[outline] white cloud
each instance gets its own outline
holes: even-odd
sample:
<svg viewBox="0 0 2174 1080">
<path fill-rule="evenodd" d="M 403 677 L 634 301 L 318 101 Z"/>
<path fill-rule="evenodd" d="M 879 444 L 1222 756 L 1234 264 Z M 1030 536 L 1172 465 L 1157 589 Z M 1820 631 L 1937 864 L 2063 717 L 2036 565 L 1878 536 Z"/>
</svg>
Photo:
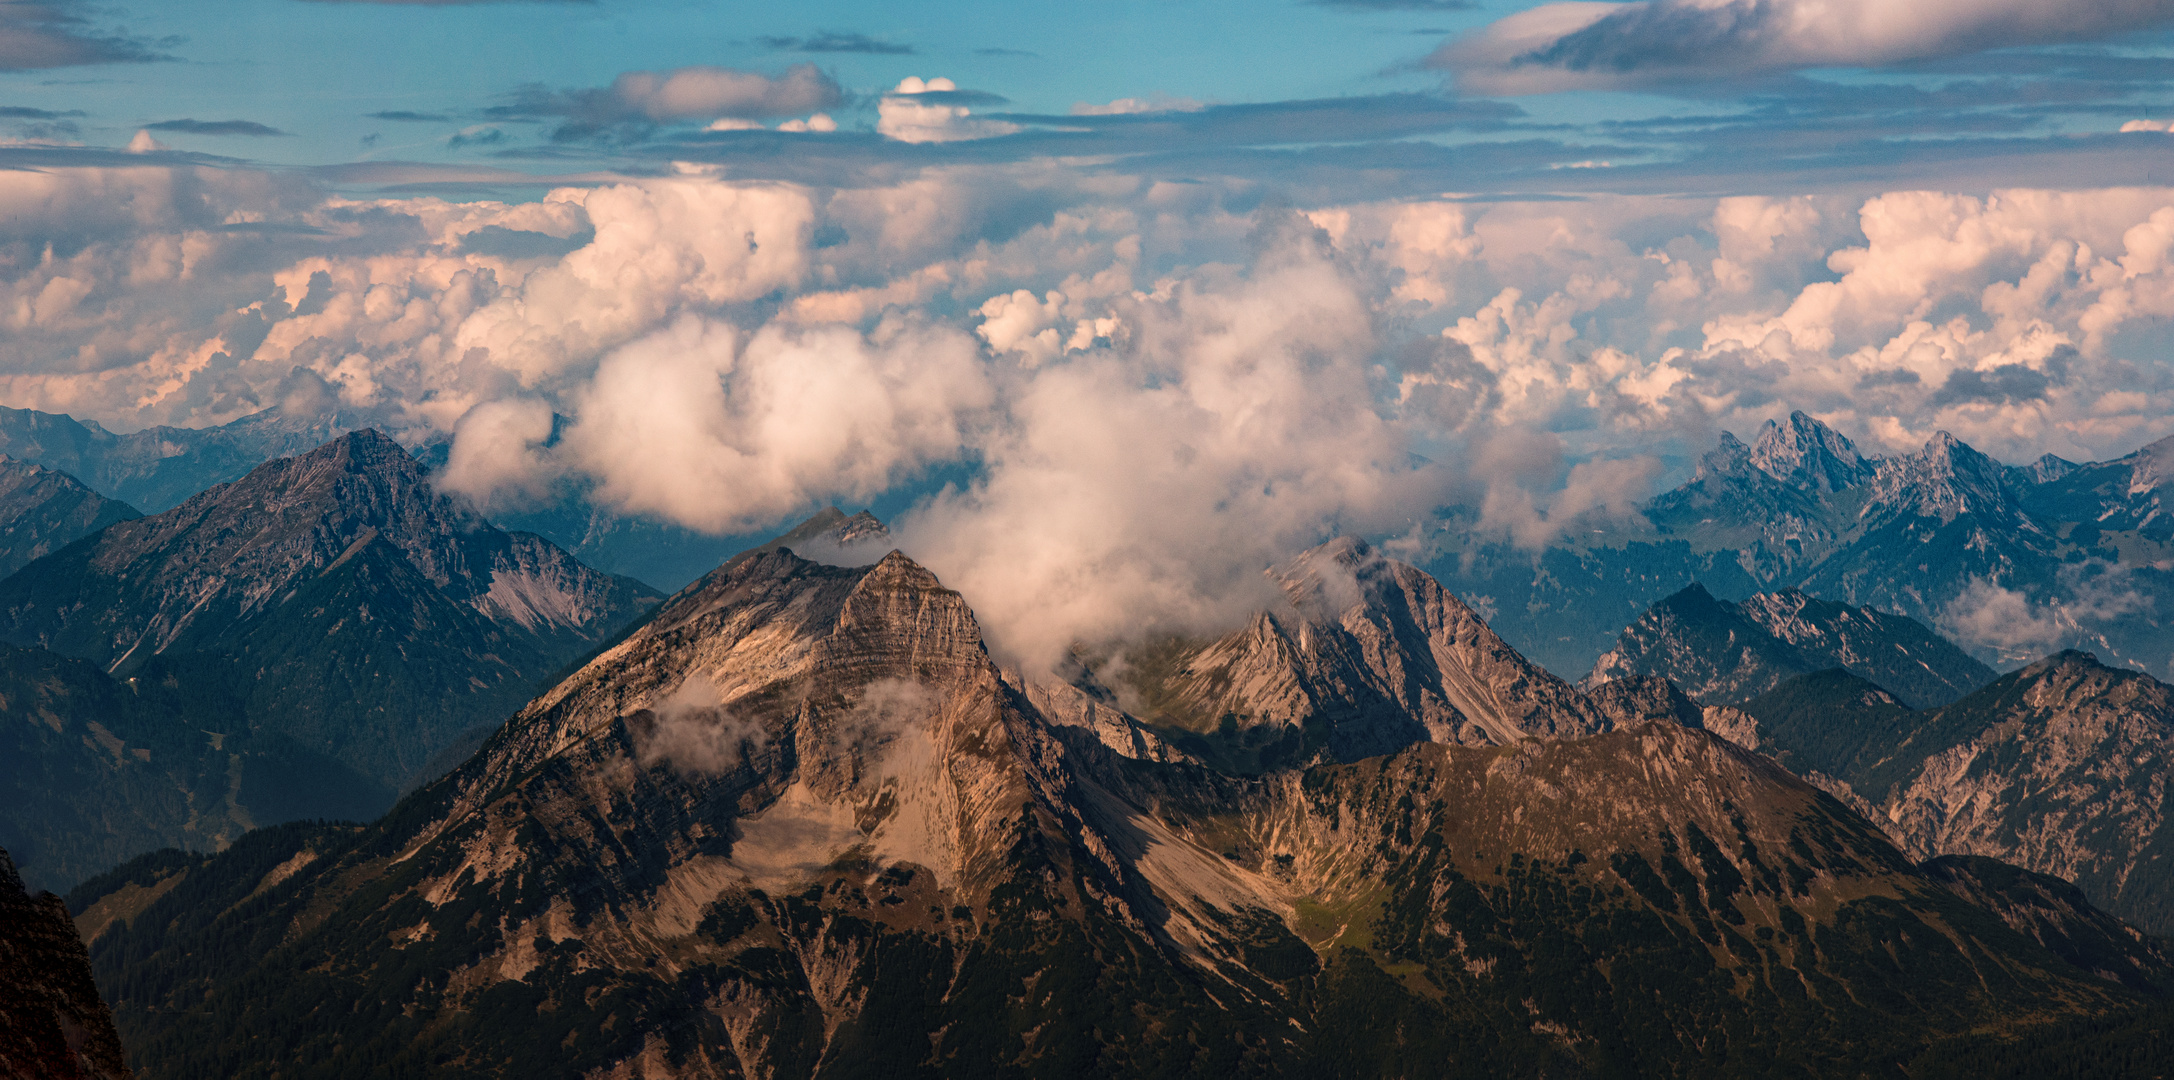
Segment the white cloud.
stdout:
<svg viewBox="0 0 2174 1080">
<path fill-rule="evenodd" d="M 909 317 L 887 320 L 868 334 L 838 326 L 804 329 L 771 326 L 749 336 L 731 325 L 686 314 L 667 328 L 611 352 L 573 399 L 577 421 L 565 432 L 561 460 L 600 479 L 597 497 L 611 505 L 722 533 L 758 528 L 822 499 L 867 499 L 926 465 L 958 457 L 966 441 L 966 426 L 992 399 L 986 372 L 970 339 L 956 329 Z"/>
<path fill-rule="evenodd" d="M 799 64 L 777 77 L 711 66 L 692 66 L 661 73 L 641 71 L 621 73 L 608 88 L 612 101 L 623 111 L 655 121 L 666 121 L 728 117 L 752 119 L 802 114 L 836 105 L 843 97 L 835 81 L 813 64 Z"/>
<path fill-rule="evenodd" d="M 722 708 L 722 693 L 707 676 L 692 674 L 644 715 L 639 713 L 627 720 L 637 762 L 646 767 L 662 764 L 690 777 L 717 776 L 740 767 L 745 749 L 762 747 L 768 736 L 759 725 Z"/>
<path fill-rule="evenodd" d="M 1070 109 L 1070 114 L 1080 116 L 1131 115 L 1173 112 L 1196 112 L 1205 109 L 1205 104 L 1192 98 L 1157 96 L 1149 98 L 1128 97 L 1116 99 L 1104 104 L 1077 102 Z"/>
<path fill-rule="evenodd" d="M 572 474 L 624 509 L 711 530 L 760 530 L 827 500 L 863 501 L 946 462 L 977 461 L 976 479 L 895 522 L 910 550 L 975 599 L 1001 649 L 1044 659 L 1074 636 L 1111 636 L 1139 626 L 1206 627 L 1259 597 L 1258 568 L 1336 530 L 1390 530 L 1446 501 L 1464 502 L 1510 538 L 1534 544 L 1673 480 L 1655 462 L 1695 458 L 1724 426 L 1743 434 L 1795 407 L 1814 412 L 1873 449 L 1912 449 L 1943 428 L 2004 459 L 2111 457 L 2173 430 L 2174 190 L 1708 199 L 1620 197 L 1522 203 L 1416 200 L 1256 212 L 1258 192 L 1238 182 L 1171 183 L 1039 163 L 933 168 L 846 188 L 731 180 L 706 172 L 558 190 L 532 202 L 332 198 L 287 175 L 149 165 L 135 168 L 0 172 L 0 403 L 70 412 L 116 426 L 221 422 L 279 400 L 297 376 L 413 439 L 454 435 L 447 482 L 483 501 L 517 502 Z M 1413 471 L 1414 452 L 1448 467 Z"/>
<path fill-rule="evenodd" d="M 957 93 L 957 85 L 948 78 L 923 79 L 908 76 L 879 101 L 877 132 L 885 137 L 908 143 L 952 142 L 996 137 L 1021 131 L 1020 124 L 973 117 L 967 105 L 955 103 L 942 96 Z M 923 95 L 937 95 L 932 100 L 924 100 Z"/>
<path fill-rule="evenodd" d="M 1513 14 L 1445 44 L 1427 63 L 1453 71 L 1460 89 L 1495 94 L 1541 93 L 1575 89 L 1650 86 L 1690 79 L 1739 76 L 1820 67 L 1868 67 L 2017 46 L 2098 39 L 2162 24 L 2174 18 L 2174 0 L 2077 0 L 2057 4 L 2034 0 L 1736 0 L 1642 0 L 1632 3 L 1555 2 Z"/>
</svg>

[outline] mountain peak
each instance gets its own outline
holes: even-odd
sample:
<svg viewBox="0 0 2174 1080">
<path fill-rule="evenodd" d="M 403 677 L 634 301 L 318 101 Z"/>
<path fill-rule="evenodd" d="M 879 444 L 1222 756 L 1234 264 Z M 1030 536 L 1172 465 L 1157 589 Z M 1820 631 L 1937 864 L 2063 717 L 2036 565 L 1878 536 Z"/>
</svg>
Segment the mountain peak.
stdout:
<svg viewBox="0 0 2174 1080">
<path fill-rule="evenodd" d="M 1749 448 L 1731 432 L 1724 430 L 1719 435 L 1716 447 L 1701 456 L 1693 481 L 1719 476 L 1742 476 L 1753 468 Z"/>
<path fill-rule="evenodd" d="M 1873 495 L 1862 514 L 1867 518 L 1890 513 L 1909 513 L 1948 522 L 1966 514 L 2013 517 L 2020 526 L 2035 529 L 2020 513 L 2008 489 L 2007 467 L 1944 430 L 1936 432 L 1918 453 L 1882 461 L 1875 476 Z"/>
<path fill-rule="evenodd" d="M 1792 411 L 1784 423 L 1768 422 L 1747 455 L 1751 464 L 1779 481 L 1823 491 L 1839 491 L 1870 480 L 1875 472 L 1846 437 L 1802 411 Z"/>
</svg>

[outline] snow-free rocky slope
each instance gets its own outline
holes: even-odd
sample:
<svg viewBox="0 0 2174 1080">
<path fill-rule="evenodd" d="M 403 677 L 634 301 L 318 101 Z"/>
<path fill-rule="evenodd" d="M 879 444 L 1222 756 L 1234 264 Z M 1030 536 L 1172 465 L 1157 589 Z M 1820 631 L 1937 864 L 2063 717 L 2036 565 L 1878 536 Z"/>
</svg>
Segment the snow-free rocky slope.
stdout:
<svg viewBox="0 0 2174 1080">
<path fill-rule="evenodd" d="M 1914 712 L 1874 687 L 1839 671 L 1800 676 L 1745 706 L 1756 726 L 1734 735 L 1849 799 L 1916 858 L 1950 853 L 1988 856 L 2074 882 L 2095 904 L 2156 934 L 2174 933 L 2174 822 L 2169 822 L 2169 779 L 2174 770 L 2174 689 L 2145 674 L 2107 667 L 2085 652 L 2064 652 L 2018 670 L 1943 708 Z"/>
<path fill-rule="evenodd" d="M 1796 675 L 1839 667 L 1876 684 L 1914 707 L 1942 706 L 1996 679 L 1997 673 L 1913 619 L 1876 610 L 1819 600 L 1793 588 L 1759 594 L 1737 603 L 1718 600 L 1696 583 L 1658 603 L 1622 633 L 1615 648 L 1601 657 L 1582 685 L 1592 687 L 1637 674 L 1667 678 L 1704 705 L 1741 705 Z"/>
<path fill-rule="evenodd" d="M 638 583 L 593 572 L 537 536 L 504 533 L 430 486 L 420 466 L 389 438 L 367 430 L 340 437 L 303 455 L 273 461 L 164 513 L 122 522 L 23 568 L 0 583 L 0 640 L 91 662 L 116 677 L 171 676 L 238 704 L 223 733 L 275 733 L 389 787 L 409 779 L 433 751 L 469 725 L 506 716 L 536 692 L 538 682 L 630 622 L 658 598 Z"/>
<path fill-rule="evenodd" d="M 101 496 L 65 474 L 0 454 L 0 579 L 34 560 L 113 523 L 141 516 L 132 506 Z"/>
<path fill-rule="evenodd" d="M 1920 870 L 1861 818 L 1761 757 L 1675 720 L 1633 721 L 1583 736 L 1605 711 L 1556 683 L 1512 692 L 1511 665 L 1437 608 L 1426 635 L 1383 638 L 1383 670 L 1416 671 L 1413 702 L 1436 686 L 1485 687 L 1514 728 L 1485 746 L 1407 740 L 1386 755 L 1237 774 L 1199 764 L 1116 705 L 1000 672 L 964 599 L 901 553 L 860 568 L 821 565 L 775 549 L 713 574 L 511 720 L 474 758 L 368 827 L 282 827 L 250 834 L 216 857 L 149 856 L 71 896 L 142 1077 L 307 1077 L 363 1072 L 452 1076 L 1371 1076 L 1770 1073 L 1785 1062 L 1814 1074 L 1891 1074 L 1941 1041 L 2132 1009 L 2161 999 L 2174 972 L 2156 946 L 2034 874 Z M 1425 591 L 1383 566 L 1401 596 Z"/>
<path fill-rule="evenodd" d="M 1942 431 L 1917 451 L 1886 458 L 1868 456 L 1818 420 L 1799 412 L 1766 427 L 1749 446 L 1725 432 L 1689 481 L 1629 515 L 1593 515 L 1563 524 L 1561 539 L 1539 552 L 1521 549 L 1465 520 L 1444 522 L 1429 569 L 1485 614 L 1507 640 L 1554 671 L 1583 673 L 1612 645 L 1619 630 L 1654 604 L 1696 582 L 1729 602 L 1793 587 L 1823 600 L 1898 614 L 1952 634 L 1981 661 L 2008 668 L 2062 647 L 2082 648 L 2174 679 L 2174 517 L 2168 514 L 2174 440 L 2163 440 L 2114 461 L 2080 465 L 2050 456 L 2020 467 L 2002 464 Z M 2029 626 L 2018 622 L 2019 603 L 2030 612 Z"/>
</svg>

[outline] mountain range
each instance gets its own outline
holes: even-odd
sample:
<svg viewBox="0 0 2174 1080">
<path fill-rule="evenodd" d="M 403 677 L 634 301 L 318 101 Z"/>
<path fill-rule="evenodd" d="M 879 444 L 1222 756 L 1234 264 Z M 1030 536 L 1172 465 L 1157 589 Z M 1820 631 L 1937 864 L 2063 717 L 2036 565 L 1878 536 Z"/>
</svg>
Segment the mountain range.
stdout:
<svg viewBox="0 0 2174 1080">
<path fill-rule="evenodd" d="M 1701 712 L 1662 680 L 1628 677 L 1587 696 L 1528 663 L 1418 570 L 1344 542 L 1277 570 L 1291 600 L 1229 638 L 1171 644 L 1151 674 L 1103 685 L 1091 657 L 1048 679 L 998 667 L 964 598 L 897 551 L 868 566 L 825 566 L 776 547 L 714 571 L 515 716 L 471 759 L 370 826 L 288 825 L 249 833 L 219 855 L 153 854 L 85 884 L 69 896 L 141 1076 L 306 1077 L 427 1071 L 435 1075 L 874 1076 L 1916 1074 L 2005 1038 L 2145 1015 L 2174 990 L 2174 964 L 2159 944 L 2095 910 L 2067 883 L 1966 856 L 1916 863 L 1845 805 L 1760 756 L 1694 725 Z"/>
<path fill-rule="evenodd" d="M 1997 673 L 1949 641 L 1908 617 L 1816 599 L 1793 587 L 1755 595 L 1737 604 L 1719 600 L 1697 583 L 1659 602 L 1622 632 L 1615 647 L 1599 659 L 1581 685 L 1590 689 L 1621 678 L 1644 675 L 1666 678 L 1702 705 L 1742 705 L 1796 675 L 1834 668 L 1846 669 L 1914 707 L 1942 706 L 1996 679 Z"/>
<path fill-rule="evenodd" d="M 119 521 L 140 517 L 140 512 L 124 503 L 103 497 L 66 474 L 0 455 L 0 579 L 14 572 L 30 562 Z"/>
<path fill-rule="evenodd" d="M 559 669 L 610 638 L 661 598 L 637 582 L 592 571 L 539 537 L 503 532 L 431 486 L 421 466 L 392 440 L 365 428 L 300 455 L 270 462 L 160 514 L 119 521 L 0 579 L 0 640 L 19 647 L 0 655 L 0 681 L 37 712 L 9 710 L 20 755 L 1 767 L 0 780 L 34 797 L 0 822 L 0 831 L 36 881 L 65 884 L 111 862 L 112 846 L 156 833 L 168 844 L 222 843 L 250 825 L 301 817 L 373 817 L 463 730 L 502 721 Z"/>
<path fill-rule="evenodd" d="M 360 417 L 341 412 L 331 401 L 306 399 L 292 406 L 279 404 L 220 426 L 204 428 L 154 427 L 119 435 L 92 421 L 79 421 L 67 415 L 0 407 L 0 454 L 66 474 L 95 491 L 146 512 L 164 511 L 215 485 L 236 480 L 269 460 L 304 453 L 335 437 L 364 426 Z"/>
<path fill-rule="evenodd" d="M 1914 710 L 1872 683 L 1839 669 L 1793 677 L 1742 707 L 1754 723 L 1730 736 L 1775 758 L 1854 805 L 1915 858 L 1952 854 L 1982 855 L 2070 881 L 2103 908 L 2155 934 L 2174 933 L 2174 831 L 2168 815 L 2169 773 L 2174 766 L 2174 689 L 2144 673 L 2105 666 L 2088 654 L 2070 651 L 2033 663 L 1939 709 Z"/>
<path fill-rule="evenodd" d="M 1791 587 L 1817 598 L 1906 616 L 1949 634 L 1984 663 L 2021 664 L 2064 647 L 2082 649 L 2173 679 L 2174 525 L 2160 505 L 2174 468 L 2174 439 L 2112 461 L 2082 465 L 2047 456 L 2025 467 L 2000 464 L 1942 431 L 1915 452 L 1890 458 L 1863 456 L 1848 439 L 1800 411 L 1781 423 L 1770 423 L 1749 446 L 1726 432 L 1685 485 L 1657 497 L 1629 517 L 1596 517 L 1566 526 L 1563 540 L 1536 551 L 1518 548 L 1473 526 L 1444 522 L 1430 569 L 1453 591 L 1468 598 L 1511 643 L 1555 671 L 1586 672 L 1619 631 L 1657 601 L 1698 582 L 1719 599 L 1737 601 Z"/>
</svg>

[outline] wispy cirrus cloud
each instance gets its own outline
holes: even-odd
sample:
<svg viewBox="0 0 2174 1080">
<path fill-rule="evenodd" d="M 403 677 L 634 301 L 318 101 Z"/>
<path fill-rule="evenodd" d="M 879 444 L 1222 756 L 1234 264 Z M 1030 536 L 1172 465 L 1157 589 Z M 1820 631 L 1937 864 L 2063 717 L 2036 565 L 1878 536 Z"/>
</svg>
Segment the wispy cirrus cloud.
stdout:
<svg viewBox="0 0 2174 1080">
<path fill-rule="evenodd" d="M 206 121 L 189 118 L 182 118 L 151 123 L 143 125 L 148 130 L 174 133 L 215 136 L 281 137 L 288 133 L 257 122 L 237 119 Z"/>
<path fill-rule="evenodd" d="M 0 71 L 22 71 L 97 64 L 153 61 L 171 58 L 158 51 L 159 46 L 114 29 L 103 29 L 93 23 L 89 6 L 74 0 L 0 0 Z"/>
<path fill-rule="evenodd" d="M 1736 79 L 1812 68 L 1879 67 L 2015 47 L 2098 40 L 2174 22 L 2174 0 L 2078 0 L 2054 5 L 2038 0 L 1925 0 L 1907 5 L 1878 0 L 1641 0 L 1631 3 L 1551 3 L 1514 14 L 1446 43 L 1426 59 L 1425 65 L 1451 72 L 1461 90 L 1497 94 L 1541 93 L 1581 89 L 1638 88 L 1668 83 Z"/>
<path fill-rule="evenodd" d="M 1447 12 L 1473 10 L 1479 6 L 1471 0 L 1304 0 L 1308 5 L 1356 11 L 1376 12 L 1397 11 L 1432 12 Z"/>
<path fill-rule="evenodd" d="M 828 53 L 886 55 L 913 55 L 917 52 L 912 46 L 880 39 L 862 33 L 839 31 L 823 31 L 810 36 L 763 36 L 755 39 L 758 43 L 771 50 L 821 54 Z"/>
</svg>

